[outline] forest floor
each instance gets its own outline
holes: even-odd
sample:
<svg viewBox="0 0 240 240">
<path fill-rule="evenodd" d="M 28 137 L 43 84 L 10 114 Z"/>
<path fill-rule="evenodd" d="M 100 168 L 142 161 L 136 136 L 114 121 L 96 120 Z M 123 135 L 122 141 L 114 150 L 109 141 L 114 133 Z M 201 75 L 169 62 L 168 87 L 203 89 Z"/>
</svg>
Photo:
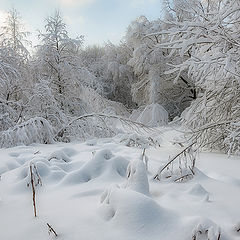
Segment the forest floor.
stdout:
<svg viewBox="0 0 240 240">
<path fill-rule="evenodd" d="M 150 191 L 147 195 L 126 187 L 126 170 L 129 162 L 140 157 L 142 153 L 142 149 L 135 147 L 128 147 L 121 143 L 118 137 L 94 140 L 85 142 L 61 143 L 50 145 L 42 145 L 22 146 L 0 150 L 0 240 L 40 240 L 55 239 L 54 231 L 49 231 L 48 223 L 57 234 L 57 239 L 71 240 L 191 240 L 195 234 L 197 240 L 236 240 L 240 238 L 240 159 L 236 157 L 229 157 L 223 154 L 211 152 L 203 152 L 199 154 L 196 163 L 196 175 L 187 181 L 177 182 L 166 180 L 159 181 L 152 178 L 160 166 L 167 162 L 169 158 L 182 150 L 181 146 L 173 145 L 171 141 L 176 133 L 172 130 L 167 130 L 163 133 L 161 146 L 146 148 L 146 154 L 149 159 L 148 175 Z M 33 216 L 32 191 L 30 169 L 31 164 L 35 185 L 36 196 L 37 218 Z M 43 186 L 37 180 L 35 165 Z"/>
</svg>

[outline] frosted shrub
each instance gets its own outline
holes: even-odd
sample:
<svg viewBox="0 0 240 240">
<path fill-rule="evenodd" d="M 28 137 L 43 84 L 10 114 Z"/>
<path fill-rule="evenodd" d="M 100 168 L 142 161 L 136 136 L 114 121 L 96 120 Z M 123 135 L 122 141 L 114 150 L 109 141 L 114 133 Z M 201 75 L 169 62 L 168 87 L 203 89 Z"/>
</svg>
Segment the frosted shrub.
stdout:
<svg viewBox="0 0 240 240">
<path fill-rule="evenodd" d="M 53 143 L 54 141 L 53 135 L 54 136 L 52 127 L 46 119 L 38 117 L 34 118 L 30 119 L 27 121 L 14 127 L 0 133 L 0 141 L 1 147 L 11 147 L 19 145 L 28 145 L 32 143 Z"/>
</svg>

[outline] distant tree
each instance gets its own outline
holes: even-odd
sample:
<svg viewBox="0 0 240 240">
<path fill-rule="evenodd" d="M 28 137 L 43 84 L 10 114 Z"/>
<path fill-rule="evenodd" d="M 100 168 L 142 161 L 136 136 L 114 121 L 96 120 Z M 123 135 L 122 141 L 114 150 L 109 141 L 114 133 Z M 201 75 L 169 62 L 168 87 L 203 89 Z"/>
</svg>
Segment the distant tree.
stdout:
<svg viewBox="0 0 240 240">
<path fill-rule="evenodd" d="M 54 96 L 56 100 L 60 103 L 62 109 L 68 111 L 70 113 L 74 113 L 74 107 L 78 108 L 81 106 L 76 106 L 77 98 L 79 97 L 79 93 L 81 89 L 80 84 L 78 77 L 79 69 L 79 50 L 83 42 L 83 35 L 75 39 L 70 38 L 66 29 L 66 25 L 59 11 L 56 11 L 54 15 L 49 17 L 46 19 L 45 32 L 43 33 L 39 32 L 39 37 L 41 41 L 41 45 L 37 46 L 37 52 L 36 56 L 39 70 L 39 75 L 42 80 L 47 78 L 50 83 L 50 87 L 53 91 Z"/>
<path fill-rule="evenodd" d="M 105 77 L 106 78 L 106 82 L 110 84 L 112 88 L 110 94 L 107 96 L 112 100 L 117 101 L 123 103 L 126 107 L 131 108 L 135 108 L 136 104 L 134 102 L 132 98 L 131 89 L 132 84 L 134 81 L 134 73 L 132 67 L 127 64 L 132 54 L 132 50 L 123 40 L 119 45 L 115 45 L 110 42 L 105 45 L 105 54 L 103 59 L 106 63 L 106 69 L 107 69 Z"/>
<path fill-rule="evenodd" d="M 0 40 L 0 120 L 0 129 L 4 130 L 20 121 L 21 119 L 24 106 L 27 101 L 27 96 L 26 94 L 31 84 L 30 79 L 28 76 L 29 62 L 28 63 L 29 53 L 25 45 L 28 44 L 27 37 L 29 33 L 25 31 L 22 22 L 21 18 L 18 12 L 14 8 L 8 12 L 6 20 L 3 25 L 1 29 Z"/>
<path fill-rule="evenodd" d="M 30 54 L 27 48 L 27 46 L 31 44 L 27 39 L 30 34 L 30 33 L 26 31 L 20 15 L 15 8 L 12 8 L 12 9 L 8 11 L 6 19 L 1 29 L 1 36 L 0 41 L 1 39 L 1 45 L 5 47 L 9 47 L 12 48 L 15 53 L 25 60 L 27 60 Z"/>
</svg>

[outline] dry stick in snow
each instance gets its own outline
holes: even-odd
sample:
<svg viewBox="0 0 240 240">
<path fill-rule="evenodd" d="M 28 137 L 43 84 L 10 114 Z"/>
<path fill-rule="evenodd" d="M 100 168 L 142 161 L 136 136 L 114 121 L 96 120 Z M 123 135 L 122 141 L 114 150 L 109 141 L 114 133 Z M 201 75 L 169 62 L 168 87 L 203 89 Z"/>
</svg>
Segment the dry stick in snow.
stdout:
<svg viewBox="0 0 240 240">
<path fill-rule="evenodd" d="M 34 212 L 34 216 L 37 217 L 36 202 L 36 196 L 35 185 L 36 187 L 39 183 L 42 187 L 42 181 L 40 176 L 37 170 L 37 168 L 32 162 L 30 165 L 30 182 L 27 186 L 31 185 L 29 184 L 31 183 L 32 188 L 32 192 L 33 196 L 32 194 L 33 204 Z M 34 172 L 35 169 L 35 174 Z"/>
<path fill-rule="evenodd" d="M 33 202 L 34 212 L 34 216 L 37 217 L 36 204 L 35 190 L 34 181 L 33 173 L 32 169 L 32 165 L 30 165 L 30 170 L 31 182 L 33 197 Z"/>
<path fill-rule="evenodd" d="M 53 232 L 56 238 L 58 236 L 56 232 L 48 222 L 47 224 L 49 231 L 49 236 L 51 232 Z"/>
<path fill-rule="evenodd" d="M 144 158 L 146 150 L 146 148 L 143 149 L 142 157 Z"/>
<path fill-rule="evenodd" d="M 40 153 L 39 149 L 38 151 L 34 152 L 34 156 L 35 155 Z"/>
</svg>

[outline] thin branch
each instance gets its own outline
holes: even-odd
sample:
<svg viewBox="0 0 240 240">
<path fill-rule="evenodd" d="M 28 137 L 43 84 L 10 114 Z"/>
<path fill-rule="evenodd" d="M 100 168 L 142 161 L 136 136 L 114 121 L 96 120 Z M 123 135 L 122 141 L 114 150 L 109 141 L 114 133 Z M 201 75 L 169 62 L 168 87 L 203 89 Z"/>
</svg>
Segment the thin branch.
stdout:
<svg viewBox="0 0 240 240">
<path fill-rule="evenodd" d="M 165 169 L 175 160 L 182 154 L 187 150 L 193 146 L 193 145 L 197 143 L 195 142 L 194 142 L 187 147 L 177 154 L 169 161 L 168 162 L 165 166 L 164 164 L 164 167 L 159 170 L 157 174 L 152 178 L 154 179 L 158 179 L 159 175 L 160 174 L 162 173 L 164 169 Z"/>
<path fill-rule="evenodd" d="M 55 137 L 62 137 L 65 130 L 69 127 L 75 122 L 79 120 L 82 120 L 88 118 L 94 117 L 106 119 L 106 118 L 110 119 L 114 119 L 119 120 L 122 124 L 126 124 L 130 126 L 134 126 L 139 127 L 144 130 L 153 131 L 157 131 L 160 133 L 161 133 L 160 131 L 147 126 L 141 123 L 133 121 L 129 119 L 118 116 L 113 115 L 109 115 L 98 113 L 91 113 L 93 114 L 89 114 L 83 115 L 74 119 L 71 121 L 59 131 L 58 132 Z"/>
<path fill-rule="evenodd" d="M 48 222 L 47 225 L 49 229 L 49 236 L 51 232 L 53 232 L 56 238 L 58 235 L 56 232 Z"/>
</svg>

